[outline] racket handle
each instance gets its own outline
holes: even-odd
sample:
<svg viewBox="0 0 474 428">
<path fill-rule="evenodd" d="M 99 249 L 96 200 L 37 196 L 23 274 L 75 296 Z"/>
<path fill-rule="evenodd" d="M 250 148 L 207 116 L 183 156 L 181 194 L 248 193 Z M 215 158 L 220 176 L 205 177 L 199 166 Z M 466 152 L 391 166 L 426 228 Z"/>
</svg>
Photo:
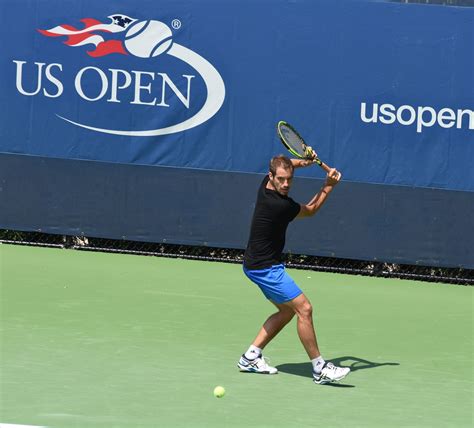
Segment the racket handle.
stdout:
<svg viewBox="0 0 474 428">
<path fill-rule="evenodd" d="M 318 158 L 315 158 L 314 161 L 317 164 L 328 173 L 329 173 L 330 169 L 331 169 L 328 165 L 323 162 Z"/>
</svg>

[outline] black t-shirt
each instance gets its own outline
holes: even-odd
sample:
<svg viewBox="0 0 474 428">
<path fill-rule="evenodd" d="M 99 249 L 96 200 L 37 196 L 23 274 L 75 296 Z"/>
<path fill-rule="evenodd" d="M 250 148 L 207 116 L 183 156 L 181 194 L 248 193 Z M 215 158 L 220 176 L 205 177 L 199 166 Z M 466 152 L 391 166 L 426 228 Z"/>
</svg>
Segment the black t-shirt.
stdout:
<svg viewBox="0 0 474 428">
<path fill-rule="evenodd" d="M 281 256 L 285 243 L 285 236 L 288 225 L 298 214 L 301 206 L 289 197 L 281 195 L 278 192 L 265 188 L 269 180 L 268 174 L 264 179 L 259 189 L 251 227 L 250 235 L 244 258 L 244 266 L 248 269 L 263 269 L 281 263 Z"/>
</svg>

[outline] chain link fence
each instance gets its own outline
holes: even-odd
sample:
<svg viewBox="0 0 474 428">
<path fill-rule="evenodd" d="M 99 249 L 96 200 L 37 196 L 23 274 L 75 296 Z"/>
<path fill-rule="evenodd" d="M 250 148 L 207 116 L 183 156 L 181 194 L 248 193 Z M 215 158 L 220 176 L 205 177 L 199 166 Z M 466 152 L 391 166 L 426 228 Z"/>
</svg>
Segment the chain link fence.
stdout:
<svg viewBox="0 0 474 428">
<path fill-rule="evenodd" d="M 122 253 L 166 257 L 237 263 L 242 263 L 244 253 L 243 249 L 216 248 L 212 247 L 181 245 L 165 243 L 155 243 L 108 239 L 79 236 L 71 236 L 47 234 L 39 232 L 25 232 L 0 229 L 0 242 L 13 244 L 32 245 L 81 250 Z M 474 285 L 474 269 L 432 267 L 426 266 L 389 263 L 378 261 L 368 261 L 285 253 L 284 258 L 285 265 L 292 268 L 320 271 L 381 277 L 410 279 L 433 282 L 440 282 L 464 285 Z"/>
<path fill-rule="evenodd" d="M 446 6 L 469 7 L 474 7 L 474 0 L 388 0 L 391 2 L 395 3 L 418 4 L 441 5 Z"/>
</svg>

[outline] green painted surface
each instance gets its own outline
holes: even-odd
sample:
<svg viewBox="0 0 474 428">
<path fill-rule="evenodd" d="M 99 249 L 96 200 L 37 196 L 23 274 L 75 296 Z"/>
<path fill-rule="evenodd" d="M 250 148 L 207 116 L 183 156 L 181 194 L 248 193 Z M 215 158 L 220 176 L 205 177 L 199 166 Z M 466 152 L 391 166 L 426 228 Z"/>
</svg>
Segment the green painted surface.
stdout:
<svg viewBox="0 0 474 428">
<path fill-rule="evenodd" d="M 473 379 L 473 288 L 469 287 L 289 270 L 314 305 L 319 343 L 324 357 L 353 368 L 353 372 L 337 386 L 313 385 L 310 365 L 298 339 L 295 320 L 266 348 L 265 353 L 280 370 L 278 375 L 270 376 L 240 373 L 235 364 L 273 308 L 243 274 L 239 265 L 137 256 L 0 245 L 0 328 L 0 422 L 61 428 L 230 427 L 472 427 Z M 212 391 L 217 384 L 226 387 L 226 396 L 216 400 Z"/>
</svg>

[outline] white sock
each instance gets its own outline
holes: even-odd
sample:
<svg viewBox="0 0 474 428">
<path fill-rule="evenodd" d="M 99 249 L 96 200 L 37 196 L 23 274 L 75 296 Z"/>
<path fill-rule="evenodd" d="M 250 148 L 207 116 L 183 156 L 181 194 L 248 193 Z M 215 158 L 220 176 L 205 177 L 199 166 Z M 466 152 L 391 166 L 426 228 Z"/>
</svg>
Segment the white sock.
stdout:
<svg viewBox="0 0 474 428">
<path fill-rule="evenodd" d="M 248 359 L 248 360 L 252 360 L 256 358 L 262 353 L 262 349 L 257 347 L 253 345 L 252 344 L 246 352 L 244 357 Z"/>
<path fill-rule="evenodd" d="M 313 367 L 314 372 L 319 373 L 317 374 L 321 373 L 323 367 L 325 363 L 325 360 L 321 357 L 323 356 L 320 356 L 316 358 L 312 360 L 311 360 Z"/>
</svg>

